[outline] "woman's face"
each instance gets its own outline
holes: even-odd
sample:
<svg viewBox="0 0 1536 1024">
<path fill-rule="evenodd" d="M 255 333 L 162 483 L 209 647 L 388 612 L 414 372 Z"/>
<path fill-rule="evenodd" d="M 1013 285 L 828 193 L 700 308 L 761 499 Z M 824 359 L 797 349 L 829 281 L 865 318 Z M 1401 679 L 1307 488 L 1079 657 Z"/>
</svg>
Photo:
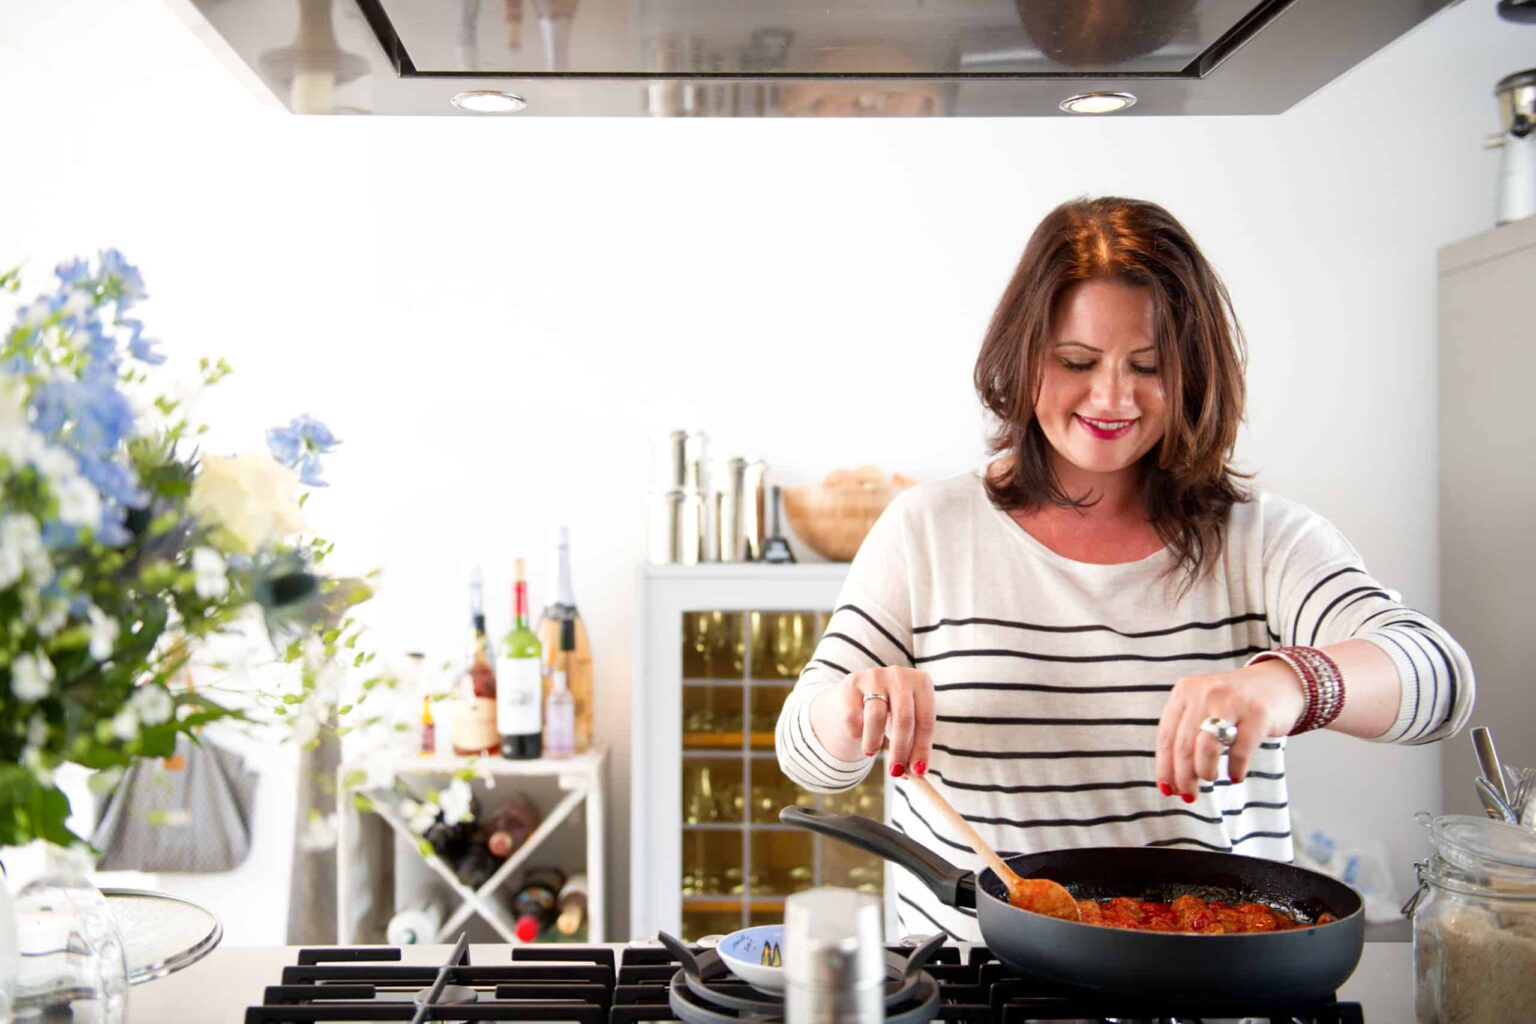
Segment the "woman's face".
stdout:
<svg viewBox="0 0 1536 1024">
<path fill-rule="evenodd" d="M 1135 465 L 1161 439 L 1166 423 L 1166 407 L 1155 349 L 1153 307 L 1148 290 L 1098 278 L 1077 283 L 1061 295 L 1045 345 L 1040 391 L 1034 413 L 1053 450 L 1053 466 L 1060 481 L 1070 490 L 1108 483 L 1107 477 L 1135 474 Z"/>
</svg>

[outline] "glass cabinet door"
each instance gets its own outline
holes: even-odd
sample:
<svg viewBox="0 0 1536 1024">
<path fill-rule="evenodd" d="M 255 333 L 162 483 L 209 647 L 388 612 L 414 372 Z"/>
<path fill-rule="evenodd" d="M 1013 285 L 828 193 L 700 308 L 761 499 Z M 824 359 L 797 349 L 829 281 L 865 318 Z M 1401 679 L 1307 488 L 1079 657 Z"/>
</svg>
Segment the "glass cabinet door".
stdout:
<svg viewBox="0 0 1536 1024">
<path fill-rule="evenodd" d="M 820 796 L 798 788 L 779 771 L 774 748 L 775 727 L 783 703 L 816 646 L 831 613 L 813 610 L 697 610 L 682 612 L 682 757 L 681 931 L 686 941 L 751 925 L 781 922 L 787 894 L 818 885 L 838 885 L 880 895 L 884 867 L 881 859 L 778 821 L 780 808 L 794 803 L 883 819 L 883 779 L 876 772 L 848 793 Z"/>
</svg>

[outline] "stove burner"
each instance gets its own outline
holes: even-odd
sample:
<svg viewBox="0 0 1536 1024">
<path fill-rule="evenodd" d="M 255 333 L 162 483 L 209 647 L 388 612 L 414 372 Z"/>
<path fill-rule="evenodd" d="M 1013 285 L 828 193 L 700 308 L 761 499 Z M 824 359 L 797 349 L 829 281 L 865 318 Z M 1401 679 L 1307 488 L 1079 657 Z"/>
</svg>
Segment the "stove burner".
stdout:
<svg viewBox="0 0 1536 1024">
<path fill-rule="evenodd" d="M 323 1021 L 524 1022 L 540 1024 L 769 1024 L 783 1019 L 782 999 L 746 985 L 729 974 L 715 951 L 667 940 L 605 946 L 530 945 L 513 947 L 475 965 L 465 953 L 438 963 L 421 963 L 422 954 L 383 947 L 306 949 L 244 1016 L 245 1024 L 309 1024 Z M 936 939 L 917 950 L 888 945 L 887 1024 L 1029 1024 L 1091 1021 L 1118 1024 L 1190 1024 L 1194 1021 L 1237 1020 L 1259 1024 L 1364 1024 L 1360 1004 L 1323 999 L 1300 1004 L 1233 1002 L 1219 1006 L 1189 998 L 1147 1000 L 1088 992 L 1018 975 L 984 947 L 943 945 Z"/>
</svg>

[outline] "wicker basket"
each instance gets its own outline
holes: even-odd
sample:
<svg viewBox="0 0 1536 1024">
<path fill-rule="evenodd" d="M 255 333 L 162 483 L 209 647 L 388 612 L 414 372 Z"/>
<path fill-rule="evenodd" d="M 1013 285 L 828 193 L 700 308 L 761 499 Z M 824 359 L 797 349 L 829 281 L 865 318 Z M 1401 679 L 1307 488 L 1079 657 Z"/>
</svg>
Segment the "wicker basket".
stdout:
<svg viewBox="0 0 1536 1024">
<path fill-rule="evenodd" d="M 822 485 L 787 487 L 782 490 L 783 508 L 790 525 L 797 537 L 818 554 L 831 561 L 851 561 L 881 512 L 903 488 L 887 484 L 847 487 L 829 487 Z"/>
</svg>

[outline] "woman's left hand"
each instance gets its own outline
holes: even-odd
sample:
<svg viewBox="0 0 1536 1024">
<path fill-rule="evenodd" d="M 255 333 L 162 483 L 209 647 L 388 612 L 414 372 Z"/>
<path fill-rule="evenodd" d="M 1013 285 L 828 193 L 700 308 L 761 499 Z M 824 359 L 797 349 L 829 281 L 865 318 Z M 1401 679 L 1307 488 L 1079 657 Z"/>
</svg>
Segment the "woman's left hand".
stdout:
<svg viewBox="0 0 1536 1024">
<path fill-rule="evenodd" d="M 1155 777 L 1163 795 L 1179 794 L 1187 802 L 1193 802 L 1202 781 L 1215 780 L 1223 748 L 1218 741 L 1200 728 L 1202 722 L 1214 716 L 1237 726 L 1237 736 L 1227 755 L 1230 779 L 1236 783 L 1246 777 L 1250 759 L 1265 739 L 1287 735 L 1295 725 L 1306 703 L 1302 684 L 1293 671 L 1281 661 L 1271 660 L 1229 672 L 1180 678 L 1176 683 L 1159 722 L 1156 748 Z"/>
</svg>

